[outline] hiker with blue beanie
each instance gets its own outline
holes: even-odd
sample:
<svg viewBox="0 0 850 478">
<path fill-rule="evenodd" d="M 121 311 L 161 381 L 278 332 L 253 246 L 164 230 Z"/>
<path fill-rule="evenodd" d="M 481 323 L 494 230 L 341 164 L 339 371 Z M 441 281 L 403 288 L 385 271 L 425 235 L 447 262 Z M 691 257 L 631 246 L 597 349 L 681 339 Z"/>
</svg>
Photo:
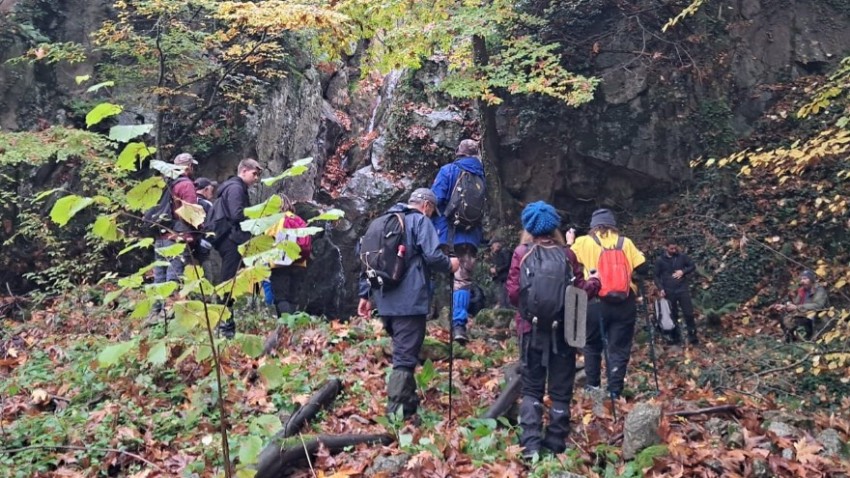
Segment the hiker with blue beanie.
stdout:
<svg viewBox="0 0 850 478">
<path fill-rule="evenodd" d="M 570 428 L 570 411 L 575 375 L 576 349 L 566 345 L 564 329 L 564 307 L 566 286 L 570 285 L 584 290 L 590 299 L 595 297 L 601 286 L 599 279 L 593 274 L 586 274 L 583 266 L 565 243 L 558 230 L 561 219 L 554 207 L 542 201 L 527 204 L 521 215 L 524 230 L 519 246 L 514 250 L 506 284 L 510 302 L 519 308 L 517 319 L 522 371 L 521 403 L 519 413 L 521 432 L 520 439 L 524 458 L 531 460 L 543 449 L 556 453 L 564 453 Z M 543 434 L 543 400 L 548 387 L 551 403 L 547 431 Z"/>
<path fill-rule="evenodd" d="M 441 167 L 431 188 L 437 200 L 438 216 L 432 219 L 443 249 L 455 255 L 460 260 L 460 267 L 454 274 L 453 282 L 452 339 L 463 346 L 468 340 L 467 330 L 468 312 L 471 297 L 472 275 L 478 248 L 483 238 L 482 220 L 486 204 L 486 191 L 484 179 L 484 168 L 479 156 L 479 147 L 476 141 L 469 139 L 461 141 L 456 151 L 456 160 Z"/>
<path fill-rule="evenodd" d="M 620 234 L 614 214 L 608 209 L 598 209 L 592 213 L 589 234 L 576 238 L 573 231 L 568 232 L 566 239 L 572 250 L 586 269 L 586 276 L 591 271 L 597 271 L 602 283 L 599 297 L 588 301 L 585 356 L 586 388 L 599 390 L 601 383 L 601 368 L 603 352 L 606 358 L 608 392 L 612 398 L 618 398 L 622 393 L 633 340 L 637 317 L 637 284 L 631 279 L 632 271 L 646 277 L 652 272 L 644 255 L 630 239 Z M 608 290 L 618 277 L 616 270 L 605 270 L 601 254 L 615 251 L 623 258 L 625 271 L 624 290 L 609 294 Z"/>
</svg>

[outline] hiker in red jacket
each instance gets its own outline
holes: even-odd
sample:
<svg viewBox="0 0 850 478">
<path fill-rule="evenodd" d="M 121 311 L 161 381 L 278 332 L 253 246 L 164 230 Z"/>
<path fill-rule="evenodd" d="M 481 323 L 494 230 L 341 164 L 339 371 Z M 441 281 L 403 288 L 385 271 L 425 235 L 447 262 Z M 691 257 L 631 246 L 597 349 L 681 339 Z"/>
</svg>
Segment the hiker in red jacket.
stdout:
<svg viewBox="0 0 850 478">
<path fill-rule="evenodd" d="M 276 243 L 287 241 L 295 242 L 299 247 L 301 254 L 297 257 L 291 257 L 287 254 L 282 254 L 281 259 L 274 261 L 271 265 L 272 270 L 270 279 L 277 315 L 296 312 L 295 298 L 299 284 L 303 281 L 308 261 L 312 251 L 312 237 L 308 235 L 303 235 L 299 237 L 295 230 L 307 227 L 307 222 L 295 214 L 293 204 L 287 196 L 281 194 L 282 202 L 281 207 L 284 217 L 274 226 L 268 230 L 267 234 L 275 238 Z"/>
</svg>

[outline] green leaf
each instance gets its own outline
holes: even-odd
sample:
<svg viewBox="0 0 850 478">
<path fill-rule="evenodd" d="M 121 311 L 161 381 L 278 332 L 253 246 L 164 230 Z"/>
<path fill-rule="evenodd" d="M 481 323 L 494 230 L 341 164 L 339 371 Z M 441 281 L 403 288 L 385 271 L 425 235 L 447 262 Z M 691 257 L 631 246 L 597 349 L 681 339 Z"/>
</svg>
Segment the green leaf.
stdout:
<svg viewBox="0 0 850 478">
<path fill-rule="evenodd" d="M 253 236 L 263 234 L 278 223 L 284 216 L 283 212 L 255 219 L 249 219 L 241 222 L 240 226 L 243 231 L 250 232 Z"/>
<path fill-rule="evenodd" d="M 68 195 L 56 201 L 51 210 L 50 215 L 51 219 L 58 225 L 63 226 L 80 211 L 90 205 L 93 201 L 91 198 L 74 195 Z"/>
<path fill-rule="evenodd" d="M 94 107 L 86 116 L 86 126 L 88 128 L 99 123 L 104 119 L 121 113 L 123 109 L 121 106 L 110 103 L 101 103 Z"/>
<path fill-rule="evenodd" d="M 117 255 L 120 256 L 135 249 L 144 248 L 150 247 L 156 241 L 152 238 L 143 238 L 133 242 L 128 246 L 121 250 Z"/>
<path fill-rule="evenodd" d="M 331 209 L 319 215 L 308 220 L 308 224 L 317 221 L 334 221 L 343 218 L 345 214 L 343 210 L 337 209 Z"/>
<path fill-rule="evenodd" d="M 153 305 L 153 301 L 148 298 L 141 300 L 137 301 L 133 310 L 130 317 L 134 319 L 140 319 L 145 318 L 149 315 Z"/>
<path fill-rule="evenodd" d="M 141 125 L 119 125 L 111 127 L 108 135 L 109 139 L 120 142 L 127 142 L 136 137 L 146 134 L 151 131 L 154 125 L 152 124 L 145 124 Z"/>
<path fill-rule="evenodd" d="M 265 381 L 269 390 L 277 388 L 283 384 L 284 379 L 283 370 L 277 365 L 268 363 L 259 367 L 258 372 L 259 374 Z"/>
<path fill-rule="evenodd" d="M 114 81 L 106 81 L 94 85 L 89 87 L 86 91 L 88 93 L 96 92 L 97 91 L 104 87 L 110 87 L 114 86 Z"/>
<path fill-rule="evenodd" d="M 175 258 L 183 254 L 186 249 L 186 243 L 180 242 L 164 247 L 155 249 L 156 253 L 162 257 L 168 259 Z"/>
<path fill-rule="evenodd" d="M 159 160 L 153 160 L 150 162 L 150 166 L 160 172 L 164 176 L 171 179 L 174 179 L 185 173 L 187 167 L 183 165 L 176 165 Z"/>
<path fill-rule="evenodd" d="M 242 439 L 239 450 L 239 455 L 240 463 L 245 464 L 251 464 L 256 463 L 259 455 L 263 447 L 263 442 L 258 436 L 251 435 Z"/>
<path fill-rule="evenodd" d="M 238 250 L 243 257 L 248 257 L 268 251 L 275 247 L 275 240 L 272 236 L 265 235 L 257 236 L 252 238 L 247 242 L 238 246 Z"/>
<path fill-rule="evenodd" d="M 116 165 L 120 170 L 137 171 L 137 163 L 157 152 L 155 147 L 148 147 L 144 142 L 129 142 L 124 148 L 120 154 L 116 163 Z"/>
<path fill-rule="evenodd" d="M 202 362 L 212 356 L 212 350 L 210 346 L 204 344 L 199 346 L 196 352 L 195 357 L 198 362 Z"/>
<path fill-rule="evenodd" d="M 292 165 L 286 170 L 279 175 L 271 178 L 265 178 L 261 180 L 264 185 L 271 186 L 286 178 L 298 176 L 302 174 L 308 170 L 311 162 L 312 164 L 313 158 L 309 157 L 293 162 Z"/>
<path fill-rule="evenodd" d="M 108 367 L 117 363 L 121 360 L 121 358 L 132 350 L 136 344 L 135 341 L 128 341 L 108 346 L 99 354 L 97 359 L 100 367 Z"/>
<path fill-rule="evenodd" d="M 103 297 L 102 304 L 105 305 L 110 304 L 127 290 L 126 286 L 121 288 L 110 292 Z"/>
<path fill-rule="evenodd" d="M 262 355 L 264 347 L 264 341 L 262 337 L 251 334 L 244 334 L 239 336 L 238 341 L 240 344 L 242 352 L 246 355 L 252 358 L 257 358 Z"/>
<path fill-rule="evenodd" d="M 174 304 L 175 319 L 186 331 L 198 326 L 206 327 L 206 317 L 204 303 L 200 301 L 179 301 Z M 209 315 L 210 323 L 211 327 L 215 327 L 220 320 L 226 320 L 230 318 L 231 314 L 230 310 L 222 304 L 207 304 L 206 309 Z"/>
<path fill-rule="evenodd" d="M 280 419 L 277 415 L 262 415 L 254 419 L 253 423 L 258 431 L 264 432 L 268 437 L 272 436 L 284 427 Z"/>
<path fill-rule="evenodd" d="M 35 196 L 34 201 L 40 201 L 56 192 L 62 190 L 62 188 L 55 188 L 49 190 L 43 191 L 37 195 Z"/>
<path fill-rule="evenodd" d="M 165 182 L 161 177 L 155 176 L 143 181 L 132 188 L 127 194 L 127 207 L 132 211 L 144 211 L 156 205 L 159 201 L 165 187 Z"/>
<path fill-rule="evenodd" d="M 216 293 L 220 296 L 224 296 L 231 292 L 234 299 L 244 296 L 253 292 L 254 285 L 259 283 L 268 278 L 271 272 L 268 266 L 263 264 L 259 264 L 241 269 L 235 278 L 226 281 L 216 286 Z"/>
<path fill-rule="evenodd" d="M 135 289 L 140 287 L 144 283 L 144 279 L 141 275 L 135 274 L 130 276 L 122 278 L 118 280 L 118 286 L 128 289 Z"/>
<path fill-rule="evenodd" d="M 257 471 L 258 470 L 247 468 L 239 468 L 236 472 L 236 478 L 255 478 Z"/>
<path fill-rule="evenodd" d="M 270 197 L 265 201 L 261 203 L 244 209 L 245 217 L 251 219 L 257 219 L 261 217 L 267 216 L 281 212 L 280 210 L 282 202 L 282 198 L 276 194 Z"/>
<path fill-rule="evenodd" d="M 164 299 L 170 296 L 178 287 L 178 283 L 174 281 L 169 281 L 161 283 L 149 284 L 145 285 L 145 294 L 150 300 Z"/>
<path fill-rule="evenodd" d="M 175 215 L 177 216 L 194 227 L 197 228 L 203 224 L 205 219 L 205 212 L 203 208 L 200 204 L 194 204 L 184 203 L 174 211 Z"/>
<path fill-rule="evenodd" d="M 101 215 L 97 217 L 92 227 L 92 233 L 96 236 L 101 238 L 108 242 L 118 241 L 123 234 L 118 230 L 117 223 L 117 214 L 112 214 L 110 215 Z"/>
<path fill-rule="evenodd" d="M 76 76 L 75 79 L 76 84 L 79 85 L 84 82 L 88 81 L 91 77 L 90 75 L 79 75 L 81 76 Z"/>
<path fill-rule="evenodd" d="M 167 345 L 166 340 L 163 339 L 155 343 L 150 349 L 147 356 L 147 361 L 153 365 L 162 365 L 166 363 L 168 356 L 168 352 L 169 350 Z"/>
</svg>

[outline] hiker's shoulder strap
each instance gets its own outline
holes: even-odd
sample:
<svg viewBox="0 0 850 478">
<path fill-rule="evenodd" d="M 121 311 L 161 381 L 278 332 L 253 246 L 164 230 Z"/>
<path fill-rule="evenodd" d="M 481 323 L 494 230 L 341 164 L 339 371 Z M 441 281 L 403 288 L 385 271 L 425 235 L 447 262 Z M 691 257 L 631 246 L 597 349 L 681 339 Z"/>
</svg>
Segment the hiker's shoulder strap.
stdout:
<svg viewBox="0 0 850 478">
<path fill-rule="evenodd" d="M 596 233 L 591 233 L 590 235 L 592 239 L 593 239 L 595 243 L 604 249 L 604 247 L 601 242 Z"/>
<path fill-rule="evenodd" d="M 625 239 L 624 236 L 620 235 L 619 234 L 615 247 L 616 250 L 622 250 L 623 248 Z"/>
<path fill-rule="evenodd" d="M 526 259 L 533 251 L 538 245 L 539 244 L 534 243 L 528 244 L 530 243 L 525 243 L 527 244 L 523 244 L 526 248 L 526 249 L 521 258 L 519 265 L 522 266 L 522 265 Z"/>
</svg>

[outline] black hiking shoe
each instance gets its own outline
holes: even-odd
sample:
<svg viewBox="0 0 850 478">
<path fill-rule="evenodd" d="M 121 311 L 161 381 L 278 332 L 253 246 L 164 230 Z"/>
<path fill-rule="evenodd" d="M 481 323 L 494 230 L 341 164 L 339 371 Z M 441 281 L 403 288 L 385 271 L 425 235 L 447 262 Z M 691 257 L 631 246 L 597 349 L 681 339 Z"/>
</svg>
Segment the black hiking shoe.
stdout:
<svg viewBox="0 0 850 478">
<path fill-rule="evenodd" d="M 232 318 L 225 321 L 220 322 L 217 327 L 218 332 L 220 336 L 224 338 L 229 340 L 234 338 L 236 331 L 235 322 Z"/>
<path fill-rule="evenodd" d="M 457 343 L 462 346 L 466 345 L 468 342 L 468 337 L 466 327 L 465 325 L 454 325 L 453 328 L 453 335 L 452 339 Z"/>
<path fill-rule="evenodd" d="M 696 334 L 694 333 L 690 333 L 692 334 L 688 334 L 688 344 L 696 346 L 700 344 L 700 342 Z"/>
</svg>

